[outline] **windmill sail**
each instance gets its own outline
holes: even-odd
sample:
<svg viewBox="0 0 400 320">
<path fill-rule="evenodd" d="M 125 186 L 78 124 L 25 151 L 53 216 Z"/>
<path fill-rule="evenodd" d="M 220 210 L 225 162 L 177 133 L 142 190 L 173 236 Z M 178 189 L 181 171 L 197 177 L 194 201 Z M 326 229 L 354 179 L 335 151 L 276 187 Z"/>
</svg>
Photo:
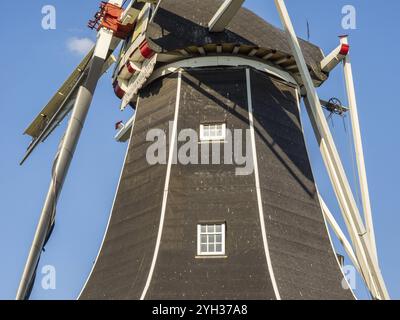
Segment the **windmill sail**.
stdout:
<svg viewBox="0 0 400 320">
<path fill-rule="evenodd" d="M 44 107 L 25 131 L 24 134 L 31 136 L 33 138 L 37 138 L 43 133 L 43 129 L 49 124 L 49 122 L 53 117 L 59 110 L 61 106 L 65 104 L 71 96 L 71 95 L 83 79 L 82 78 L 85 73 L 93 55 L 94 47 L 84 58 L 50 100 L 45 107 Z"/>
<path fill-rule="evenodd" d="M 25 131 L 24 134 L 31 136 L 33 139 L 26 152 L 20 164 L 23 164 L 40 143 L 45 141 L 48 137 L 64 119 L 72 109 L 80 86 L 85 82 L 87 76 L 90 63 L 94 51 L 94 47 L 85 57 L 51 99 L 44 108 L 37 116 Z M 114 56 L 110 55 L 103 68 L 103 73 L 107 71 L 116 60 Z"/>
<path fill-rule="evenodd" d="M 96 44 L 92 56 L 89 55 L 90 63 L 85 63 L 88 68 L 87 76 L 83 84 L 79 88 L 73 107 L 73 111 L 64 136 L 60 144 L 54 164 L 52 172 L 52 177 L 40 218 L 20 283 L 17 294 L 17 299 L 28 299 L 35 273 L 41 254 L 44 245 L 48 239 L 54 226 L 55 212 L 58 200 L 81 134 L 98 82 L 107 66 L 107 61 L 119 44 L 121 39 L 115 36 L 116 32 L 100 24 Z M 115 17 L 108 12 L 122 11 L 122 0 L 113 0 L 108 3 L 102 3 L 101 8 L 101 15 L 105 21 L 109 17 L 115 22 L 120 16 Z M 68 90 L 72 90 L 76 83 L 72 85 L 67 84 Z M 73 82 L 77 82 L 77 78 L 73 76 Z M 55 109 L 52 105 L 52 113 L 55 114 Z M 83 73 L 82 69 L 77 72 Z"/>
</svg>

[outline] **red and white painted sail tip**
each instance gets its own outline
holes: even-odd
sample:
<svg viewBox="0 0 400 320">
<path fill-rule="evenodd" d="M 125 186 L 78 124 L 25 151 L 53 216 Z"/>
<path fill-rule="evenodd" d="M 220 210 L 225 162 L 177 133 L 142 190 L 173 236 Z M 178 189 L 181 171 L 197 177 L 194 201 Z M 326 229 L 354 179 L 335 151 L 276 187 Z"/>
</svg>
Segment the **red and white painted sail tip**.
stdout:
<svg viewBox="0 0 400 320">
<path fill-rule="evenodd" d="M 147 41 L 145 40 L 139 47 L 140 52 L 143 58 L 146 59 L 150 59 L 155 53 L 150 47 Z"/>
<path fill-rule="evenodd" d="M 123 129 L 125 125 L 124 125 L 123 121 L 120 121 L 116 123 L 115 126 L 115 130 L 119 130 Z"/>
<path fill-rule="evenodd" d="M 348 55 L 350 50 L 350 45 L 348 44 L 344 44 L 344 42 L 341 46 L 341 48 L 339 54 L 345 56 L 347 56 Z"/>
<path fill-rule="evenodd" d="M 119 81 L 115 81 L 113 85 L 114 91 L 116 95 L 119 99 L 123 99 L 123 97 L 124 97 L 126 93 L 120 86 L 118 82 Z"/>
</svg>

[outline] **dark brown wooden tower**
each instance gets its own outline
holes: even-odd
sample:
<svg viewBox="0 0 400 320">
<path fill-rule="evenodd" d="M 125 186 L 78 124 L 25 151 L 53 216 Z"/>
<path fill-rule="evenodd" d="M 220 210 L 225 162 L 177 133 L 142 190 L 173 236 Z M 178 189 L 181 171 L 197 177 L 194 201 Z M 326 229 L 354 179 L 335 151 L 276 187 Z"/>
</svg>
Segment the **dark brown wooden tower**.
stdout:
<svg viewBox="0 0 400 320">
<path fill-rule="evenodd" d="M 149 47 L 165 59 L 156 66 L 161 69 L 171 62 L 171 57 L 181 55 L 180 66 L 156 77 L 140 91 L 136 104 L 136 113 L 125 162 L 105 238 L 93 269 L 81 294 L 80 299 L 353 299 L 352 292 L 343 288 L 343 275 L 331 243 L 320 205 L 305 144 L 300 116 L 299 93 L 293 60 L 284 33 L 270 25 L 246 9 L 241 9 L 225 32 L 212 34 L 208 32 L 207 23 L 220 5 L 220 1 L 204 0 L 164 0 L 154 21 L 149 24 L 146 34 Z M 171 162 L 170 153 L 180 149 L 186 142 L 180 141 L 172 145 L 168 135 L 166 148 L 167 162 L 163 164 L 150 164 L 145 154 L 154 142 L 146 140 L 149 130 L 160 129 L 167 133 L 191 129 L 201 137 L 211 127 L 225 131 L 241 130 L 249 135 L 243 135 L 243 153 L 249 151 L 252 170 L 247 174 L 237 174 L 238 164 L 223 161 L 219 164 L 184 164 Z M 319 48 L 302 40 L 303 50 L 316 85 L 326 80 L 326 76 L 319 68 L 318 62 L 323 58 Z M 211 143 L 199 141 L 199 148 L 207 146 L 211 155 L 213 146 L 218 143 L 221 156 L 230 145 L 223 140 Z"/>
</svg>

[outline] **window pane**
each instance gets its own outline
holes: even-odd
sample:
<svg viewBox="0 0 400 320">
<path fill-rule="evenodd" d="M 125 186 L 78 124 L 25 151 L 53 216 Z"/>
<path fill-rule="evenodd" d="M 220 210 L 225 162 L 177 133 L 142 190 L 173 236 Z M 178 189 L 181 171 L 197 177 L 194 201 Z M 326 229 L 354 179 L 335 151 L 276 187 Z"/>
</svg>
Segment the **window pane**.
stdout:
<svg viewBox="0 0 400 320">
<path fill-rule="evenodd" d="M 224 254 L 225 250 L 225 240 L 224 236 L 225 224 L 203 224 L 198 227 L 199 232 L 198 236 L 199 254 L 207 256 L 208 255 L 215 255 Z"/>
<path fill-rule="evenodd" d="M 204 140 L 208 141 L 223 140 L 225 139 L 224 129 L 226 128 L 226 124 L 209 124 L 207 125 L 205 124 L 200 126 L 200 129 L 202 133 L 201 138 L 204 142 Z"/>
</svg>

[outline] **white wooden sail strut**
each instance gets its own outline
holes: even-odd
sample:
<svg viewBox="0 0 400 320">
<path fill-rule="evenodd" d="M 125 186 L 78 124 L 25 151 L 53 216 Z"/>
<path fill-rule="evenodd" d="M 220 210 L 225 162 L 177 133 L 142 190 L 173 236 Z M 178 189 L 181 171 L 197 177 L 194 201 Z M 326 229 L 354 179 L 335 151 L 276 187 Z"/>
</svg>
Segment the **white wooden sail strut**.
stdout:
<svg viewBox="0 0 400 320">
<path fill-rule="evenodd" d="M 310 74 L 308 69 L 289 15 L 284 0 L 274 0 L 283 25 L 288 36 L 289 43 L 299 69 L 306 94 L 306 105 L 308 105 L 309 116 L 314 126 L 315 133 L 320 144 L 320 149 L 337 197 L 352 240 L 359 263 L 365 277 L 366 284 L 374 297 L 378 299 L 389 299 L 389 295 L 386 288 L 383 278 L 369 240 L 366 236 L 366 230 L 358 209 L 342 164 L 327 122 L 323 112 L 320 107 L 319 99 Z"/>
</svg>

